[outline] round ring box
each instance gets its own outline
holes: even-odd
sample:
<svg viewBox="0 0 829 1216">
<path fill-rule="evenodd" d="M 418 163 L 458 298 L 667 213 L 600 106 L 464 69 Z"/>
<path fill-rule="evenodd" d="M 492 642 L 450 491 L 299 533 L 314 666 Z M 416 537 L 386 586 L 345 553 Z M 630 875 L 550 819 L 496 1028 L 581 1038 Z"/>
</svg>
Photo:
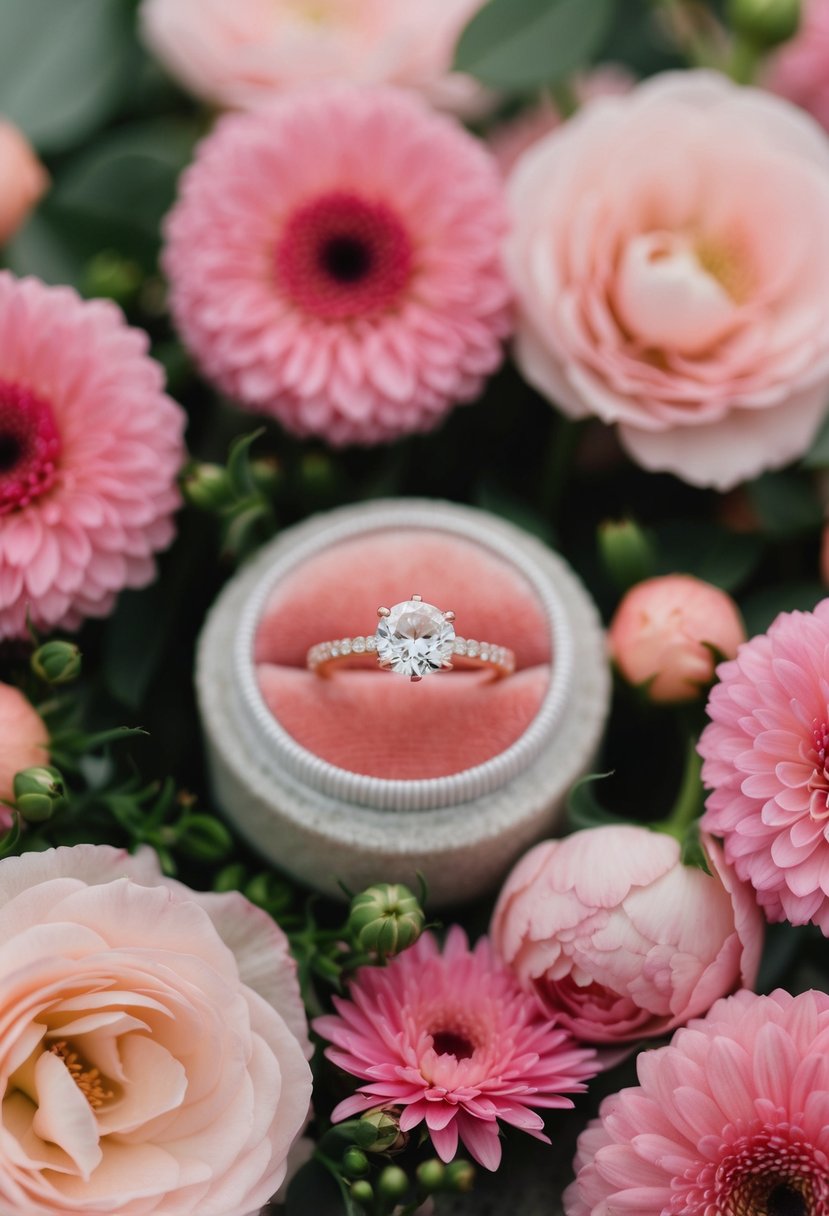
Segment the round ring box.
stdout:
<svg viewBox="0 0 829 1216">
<path fill-rule="evenodd" d="M 378 881 L 400 881 L 416 888 L 418 872 L 426 876 L 431 906 L 446 906 L 471 899 L 496 886 L 520 854 L 557 826 L 568 789 L 590 767 L 601 737 L 609 705 L 610 681 L 601 623 L 587 592 L 561 557 L 514 525 L 480 510 L 432 500 L 394 499 L 338 509 L 292 527 L 264 548 L 227 584 L 210 613 L 199 642 L 197 688 L 215 799 L 243 835 L 276 866 L 331 896 L 342 897 L 341 882 L 354 891 Z M 417 683 L 379 670 L 339 670 L 324 678 L 305 670 L 305 650 L 317 642 L 374 632 L 377 604 L 392 604 L 416 594 L 455 613 L 457 634 L 516 649 L 517 672 L 495 681 L 482 671 L 441 673 Z"/>
</svg>

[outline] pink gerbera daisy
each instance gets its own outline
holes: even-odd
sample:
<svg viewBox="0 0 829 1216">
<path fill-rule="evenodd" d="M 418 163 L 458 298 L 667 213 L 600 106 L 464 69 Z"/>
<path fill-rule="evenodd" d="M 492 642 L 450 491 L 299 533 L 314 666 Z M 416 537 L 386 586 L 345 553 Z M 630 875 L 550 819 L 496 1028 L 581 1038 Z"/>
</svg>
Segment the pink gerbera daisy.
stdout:
<svg viewBox="0 0 829 1216">
<path fill-rule="evenodd" d="M 824 600 L 813 613 L 794 612 L 780 615 L 765 635 L 757 636 L 739 649 L 736 659 L 718 667 L 720 683 L 712 689 L 707 707 L 711 722 L 703 733 L 698 748 L 705 761 L 702 772 L 704 783 L 712 789 L 702 823 L 707 831 L 723 837 L 726 857 L 741 878 L 752 883 L 769 920 L 789 919 L 794 925 L 813 921 L 829 936 L 829 600 Z"/>
<path fill-rule="evenodd" d="M 569 1035 L 543 1014 L 534 998 L 521 991 L 513 975 L 495 960 L 485 937 L 470 951 L 465 933 L 456 925 L 449 931 L 442 955 L 433 934 L 426 934 L 385 968 L 360 968 L 350 986 L 352 1000 L 334 999 L 339 1016 L 318 1017 L 313 1028 L 335 1045 L 325 1053 L 337 1066 L 369 1082 L 335 1108 L 332 1118 L 335 1122 L 377 1106 L 401 1105 L 400 1128 L 406 1132 L 424 1121 L 438 1155 L 446 1162 L 455 1156 L 459 1138 L 474 1159 L 492 1171 L 500 1162 L 499 1118 L 548 1143 L 541 1117 L 530 1108 L 570 1108 L 574 1103 L 561 1095 L 585 1090 L 585 1080 L 597 1072 L 594 1052 L 577 1047 Z"/>
<path fill-rule="evenodd" d="M 780 990 L 767 997 L 743 991 L 714 1005 L 706 1018 L 678 1031 L 669 1046 L 638 1056 L 639 1085 L 605 1099 L 599 1116 L 581 1136 L 575 1163 L 577 1177 L 563 1198 L 568 1216 L 829 1216 L 829 995 L 811 991 L 794 997 Z"/>
<path fill-rule="evenodd" d="M 69 287 L 48 287 L 34 278 L 20 280 L 0 271 L 0 638 L 24 635 L 28 617 L 37 628 L 75 628 L 84 617 L 108 614 L 119 589 L 146 585 L 155 573 L 153 554 L 167 545 L 174 534 L 172 515 L 179 502 L 175 479 L 183 458 L 183 411 L 164 394 L 162 370 L 147 356 L 147 335 L 126 325 L 119 309 L 108 301 L 84 301 Z"/>
<path fill-rule="evenodd" d="M 454 403 L 472 400 L 502 360 L 502 341 L 509 331 L 509 291 L 498 252 L 507 222 L 494 158 L 453 120 L 431 113 L 416 98 L 389 88 L 350 89 L 333 86 L 291 96 L 263 112 L 225 117 L 201 145 L 194 165 L 185 173 L 180 198 L 167 221 L 164 265 L 171 283 L 171 307 L 180 332 L 208 377 L 247 408 L 273 415 L 295 433 L 319 435 L 334 444 L 380 442 L 433 427 Z"/>
</svg>

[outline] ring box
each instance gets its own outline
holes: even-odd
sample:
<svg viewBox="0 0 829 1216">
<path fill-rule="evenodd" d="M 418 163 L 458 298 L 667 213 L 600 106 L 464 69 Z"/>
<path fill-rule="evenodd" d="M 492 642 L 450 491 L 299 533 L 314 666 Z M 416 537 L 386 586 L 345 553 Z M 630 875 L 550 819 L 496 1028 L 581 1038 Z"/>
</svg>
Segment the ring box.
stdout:
<svg viewBox="0 0 829 1216">
<path fill-rule="evenodd" d="M 600 740 L 609 705 L 610 681 L 600 620 L 587 592 L 561 557 L 514 525 L 480 510 L 434 500 L 394 499 L 338 509 L 296 525 L 265 547 L 225 587 L 208 617 L 198 647 L 197 688 L 215 799 L 243 835 L 274 864 L 326 894 L 342 897 L 341 883 L 356 890 L 376 881 L 400 881 L 416 888 L 418 872 L 426 877 L 431 905 L 444 906 L 469 900 L 493 888 L 520 854 L 556 827 L 568 788 L 591 764 Z M 495 681 L 483 670 L 440 672 L 417 683 L 377 669 L 339 669 L 324 678 L 306 670 L 305 653 L 313 643 L 374 633 L 378 604 L 392 605 L 414 594 L 456 614 L 455 628 L 461 636 L 513 648 L 517 660 L 516 673 Z"/>
</svg>

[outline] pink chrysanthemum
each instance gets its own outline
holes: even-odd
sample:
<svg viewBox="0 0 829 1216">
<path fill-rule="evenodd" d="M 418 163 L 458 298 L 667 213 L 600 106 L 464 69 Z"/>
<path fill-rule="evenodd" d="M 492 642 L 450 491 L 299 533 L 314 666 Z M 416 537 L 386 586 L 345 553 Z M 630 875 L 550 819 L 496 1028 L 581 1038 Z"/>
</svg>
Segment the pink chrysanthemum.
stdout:
<svg viewBox="0 0 829 1216">
<path fill-rule="evenodd" d="M 706 1018 L 678 1031 L 669 1046 L 638 1056 L 639 1085 L 605 1099 L 599 1116 L 581 1136 L 575 1163 L 578 1177 L 563 1197 L 567 1216 L 829 1216 L 829 995 L 810 991 L 795 997 L 781 990 L 765 998 L 743 991 L 714 1005 Z"/>
<path fill-rule="evenodd" d="M 507 222 L 497 168 L 487 150 L 452 120 L 430 112 L 413 96 L 388 88 L 330 88 L 290 96 L 266 111 L 225 117 L 200 147 L 195 164 L 185 173 L 180 198 L 167 221 L 164 265 L 171 284 L 171 306 L 177 326 L 207 376 L 247 408 L 276 416 L 287 428 L 301 435 L 320 435 L 333 444 L 380 442 L 433 427 L 453 404 L 473 399 L 502 359 L 502 342 L 510 328 L 509 291 L 498 252 Z"/>
<path fill-rule="evenodd" d="M 584 1091 L 586 1080 L 597 1072 L 594 1052 L 577 1047 L 573 1039 L 543 1014 L 535 1000 L 520 990 L 514 976 L 494 959 L 488 940 L 482 937 L 471 951 L 464 933 L 457 925 L 449 931 L 442 955 L 433 934 L 426 934 L 385 968 L 366 967 L 357 972 L 350 989 L 352 1000 L 334 999 L 339 1016 L 318 1017 L 313 1028 L 335 1045 L 325 1053 L 337 1066 L 369 1082 L 333 1110 L 334 1122 L 380 1105 L 404 1106 L 399 1127 L 406 1132 L 424 1121 L 438 1155 L 447 1162 L 456 1154 L 459 1137 L 473 1158 L 490 1171 L 498 1167 L 501 1157 L 498 1118 L 548 1143 L 541 1118 L 532 1108 L 568 1108 L 574 1104 L 562 1094 Z"/>
<path fill-rule="evenodd" d="M 720 682 L 712 689 L 707 708 L 711 721 L 701 736 L 699 750 L 704 759 L 702 779 L 711 790 L 702 824 L 707 831 L 723 837 L 726 857 L 741 878 L 752 883 L 769 920 L 803 924 L 811 920 L 829 936 L 829 600 L 823 601 L 813 613 L 795 612 L 778 616 L 766 635 L 757 636 L 739 649 L 736 659 L 718 667 Z"/>
<path fill-rule="evenodd" d="M 127 326 L 119 309 L 108 301 L 84 301 L 69 287 L 50 288 L 34 278 L 20 280 L 0 271 L 0 638 L 25 634 L 27 615 L 38 629 L 75 628 L 84 617 L 106 615 L 119 589 L 146 585 L 155 573 L 153 554 L 167 545 L 173 536 L 172 514 L 180 501 L 174 480 L 183 458 L 183 411 L 164 394 L 162 370 L 146 356 L 148 342 L 145 333 Z"/>
</svg>

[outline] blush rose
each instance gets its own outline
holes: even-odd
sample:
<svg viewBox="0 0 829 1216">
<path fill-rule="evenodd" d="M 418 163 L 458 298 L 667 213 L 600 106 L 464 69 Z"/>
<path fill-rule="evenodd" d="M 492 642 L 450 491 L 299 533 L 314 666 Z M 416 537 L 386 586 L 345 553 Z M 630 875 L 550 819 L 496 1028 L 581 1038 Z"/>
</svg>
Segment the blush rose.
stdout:
<svg viewBox="0 0 829 1216">
<path fill-rule="evenodd" d="M 561 840 L 542 841 L 517 864 L 505 883 L 494 912 L 490 937 L 497 954 L 512 968 L 525 990 L 534 990 L 544 1009 L 579 1039 L 596 1044 L 618 1044 L 661 1035 L 706 1012 L 715 1000 L 755 981 L 763 942 L 763 920 L 749 887 L 735 879 L 715 841 L 705 840 L 711 873 L 681 864 L 679 843 L 673 837 L 641 827 L 622 825 L 583 830 Z"/>
<path fill-rule="evenodd" d="M 307 1120 L 311 1089 L 305 1017 L 287 941 L 269 917 L 238 894 L 200 894 L 163 877 L 151 849 L 133 857 L 107 846 L 77 845 L 0 861 L 0 1119 L 0 1210 L 7 1216 L 54 1216 L 59 1213 L 119 1213 L 123 1216 L 249 1216 L 271 1197 L 285 1176 L 288 1151 Z"/>
<path fill-rule="evenodd" d="M 725 489 L 800 456 L 809 446 L 824 415 L 829 392 L 829 139 L 812 119 L 792 105 L 761 90 L 741 88 L 712 72 L 694 71 L 658 75 L 621 97 L 597 99 L 522 156 L 508 182 L 513 224 L 507 259 L 520 305 L 516 352 L 522 374 L 547 398 L 571 417 L 595 416 L 615 426 L 626 449 L 645 469 L 669 471 L 690 483 Z"/>
</svg>

